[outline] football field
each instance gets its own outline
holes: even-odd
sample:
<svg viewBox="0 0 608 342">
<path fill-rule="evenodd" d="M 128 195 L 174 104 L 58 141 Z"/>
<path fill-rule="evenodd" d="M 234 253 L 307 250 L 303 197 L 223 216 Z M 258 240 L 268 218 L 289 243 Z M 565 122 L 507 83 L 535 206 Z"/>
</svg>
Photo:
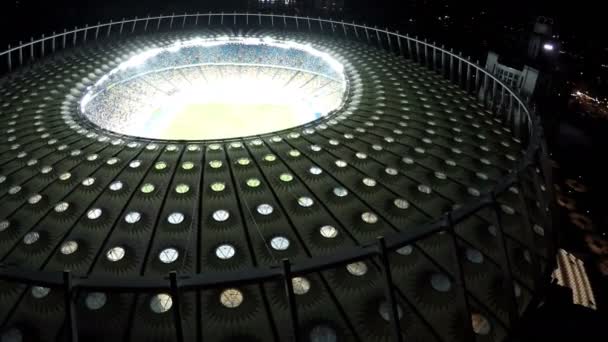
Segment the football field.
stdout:
<svg viewBox="0 0 608 342">
<path fill-rule="evenodd" d="M 206 103 L 204 104 L 188 104 L 183 106 L 168 108 L 159 108 L 145 116 L 137 130 L 148 133 L 152 132 L 159 139 L 182 139 L 199 140 L 231 138 L 268 133 L 300 125 L 318 118 L 320 114 L 313 113 L 309 108 L 303 109 L 298 109 L 293 106 L 278 104 L 249 104 L 227 103 Z"/>
</svg>

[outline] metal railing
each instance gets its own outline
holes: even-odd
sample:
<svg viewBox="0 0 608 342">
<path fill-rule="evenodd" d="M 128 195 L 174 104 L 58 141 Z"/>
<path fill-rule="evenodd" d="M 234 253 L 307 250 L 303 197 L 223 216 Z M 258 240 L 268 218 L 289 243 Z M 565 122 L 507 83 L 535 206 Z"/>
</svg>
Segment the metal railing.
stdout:
<svg viewBox="0 0 608 342">
<path fill-rule="evenodd" d="M 165 292 L 172 294 L 174 306 L 173 313 L 176 340 L 183 341 L 184 335 L 180 305 L 180 292 L 282 280 L 285 285 L 293 339 L 299 341 L 298 311 L 291 280 L 296 276 L 327 270 L 358 260 L 367 259 L 377 260 L 382 273 L 386 297 L 390 305 L 391 330 L 394 341 L 403 341 L 398 320 L 397 292 L 388 253 L 441 232 L 447 232 L 456 251 L 458 245 L 466 242 L 456 231 L 457 225 L 483 211 L 490 211 L 498 229 L 498 238 L 504 250 L 496 264 L 500 265 L 504 278 L 511 283 L 515 277 L 511 266 L 507 241 L 518 241 L 518 237 L 509 235 L 503 227 L 500 197 L 514 185 L 526 191 L 520 191 L 519 198 L 523 207 L 522 224 L 532 235 L 531 220 L 527 213 L 524 192 L 529 193 L 544 209 L 553 207 L 551 175 L 538 118 L 532 115 L 524 102 L 515 91 L 471 60 L 443 47 L 438 47 L 424 40 L 383 29 L 328 19 L 255 13 L 197 13 L 190 14 L 136 18 L 88 26 L 41 37 L 8 49 L 0 54 L 9 72 L 52 53 L 98 40 L 166 30 L 216 26 L 240 26 L 295 30 L 342 37 L 369 43 L 409 59 L 438 73 L 468 93 L 476 96 L 485 109 L 497 115 L 527 147 L 523 158 L 514 171 L 508 175 L 490 192 L 482 195 L 477 202 L 447 213 L 432 223 L 388 236 L 378 238 L 378 242 L 342 250 L 330 256 L 319 257 L 291 262 L 285 259 L 281 265 L 253 268 L 246 271 L 181 275 L 172 272 L 166 277 L 155 279 L 90 276 L 74 276 L 68 271 L 57 273 L 44 271 L 36 272 L 0 266 L 0 280 L 30 285 L 64 288 L 67 339 L 75 342 L 78 338 L 76 312 L 74 308 L 74 293 L 81 290 L 90 291 L 150 293 Z M 550 250 L 544 255 L 534 252 L 536 275 L 530 292 L 537 293 L 547 281 L 554 262 L 555 229 L 551 230 L 552 218 L 543 209 L 546 232 L 546 246 Z M 462 288 L 461 298 L 468 310 L 468 298 L 473 295 L 467 290 L 461 258 L 457 256 L 456 272 L 449 272 L 442 267 Z M 509 308 L 509 326 L 514 327 L 521 316 L 515 304 Z M 549 184 L 544 192 L 540 190 L 543 183 Z M 467 337 L 473 339 L 473 332 L 469 329 Z M 545 266 L 541 273 L 541 260 Z"/>
</svg>

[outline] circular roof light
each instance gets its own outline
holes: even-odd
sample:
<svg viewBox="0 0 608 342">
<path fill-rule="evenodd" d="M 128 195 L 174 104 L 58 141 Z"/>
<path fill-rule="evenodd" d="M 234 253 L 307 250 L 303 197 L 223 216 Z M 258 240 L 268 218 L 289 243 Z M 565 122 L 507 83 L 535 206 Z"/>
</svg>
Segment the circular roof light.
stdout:
<svg viewBox="0 0 608 342">
<path fill-rule="evenodd" d="M 2 232 L 6 230 L 10 227 L 10 221 L 6 220 L 1 220 L 0 223 L 0 232 Z"/>
<path fill-rule="evenodd" d="M 329 239 L 335 238 L 338 234 L 338 230 L 334 227 L 330 225 L 324 225 L 326 226 L 322 226 L 319 231 L 322 236 Z"/>
<path fill-rule="evenodd" d="M 310 197 L 306 197 L 304 196 L 299 198 L 298 199 L 298 204 L 302 207 L 311 207 L 314 203 L 314 202 Z"/>
<path fill-rule="evenodd" d="M 118 191 L 122 189 L 123 187 L 123 183 L 120 181 L 115 181 L 110 184 L 109 189 L 112 191 Z"/>
<path fill-rule="evenodd" d="M 283 251 L 288 249 L 290 245 L 290 241 L 285 237 L 281 236 L 278 236 L 271 239 L 271 247 L 275 250 L 279 251 Z"/>
<path fill-rule="evenodd" d="M 357 262 L 351 263 L 346 266 L 347 271 L 352 275 L 357 276 L 362 276 L 368 273 L 368 267 L 365 262 L 359 261 Z"/>
<path fill-rule="evenodd" d="M 303 295 L 309 292 L 311 286 L 310 282 L 307 278 L 303 277 L 294 277 L 292 279 L 293 293 L 297 295 Z"/>
<path fill-rule="evenodd" d="M 91 220 L 95 220 L 102 216 L 102 209 L 98 208 L 91 208 L 87 213 L 87 218 Z"/>
<path fill-rule="evenodd" d="M 72 240 L 71 240 L 63 243 L 60 248 L 60 252 L 64 255 L 70 255 L 76 252 L 78 248 L 78 244 L 76 241 Z"/>
<path fill-rule="evenodd" d="M 109 249 L 106 253 L 106 259 L 112 262 L 116 262 L 119 261 L 123 259 L 126 253 L 125 249 L 123 247 L 117 246 L 118 247 L 113 247 Z"/>
<path fill-rule="evenodd" d="M 404 199 L 400 198 L 398 198 L 394 200 L 393 203 L 398 209 L 408 209 L 410 205 L 408 201 Z"/>
<path fill-rule="evenodd" d="M 375 224 L 378 220 L 378 218 L 376 214 L 369 212 L 365 212 L 361 215 L 361 219 L 366 223 L 371 224 Z"/>
<path fill-rule="evenodd" d="M 173 263 L 177 260 L 179 256 L 179 252 L 174 248 L 169 248 L 162 250 L 159 254 L 159 259 L 162 263 L 167 264 Z"/>
<path fill-rule="evenodd" d="M 246 181 L 247 186 L 251 188 L 255 188 L 259 186 L 261 183 L 261 181 L 259 179 L 255 178 L 251 178 Z"/>
<path fill-rule="evenodd" d="M 125 219 L 124 219 L 126 223 L 133 224 L 134 224 L 140 221 L 142 216 L 139 212 L 131 211 L 126 214 Z"/>
<path fill-rule="evenodd" d="M 168 294 L 162 293 L 156 295 L 151 298 L 150 303 L 150 308 L 154 313 L 161 314 L 166 312 L 170 310 L 173 304 L 172 297 Z"/>
<path fill-rule="evenodd" d="M 32 205 L 39 203 L 42 199 L 42 195 L 38 194 L 35 194 L 28 198 L 28 203 Z"/>
<path fill-rule="evenodd" d="M 184 221 L 185 217 L 182 213 L 176 212 L 174 213 L 172 213 L 168 216 L 167 221 L 171 224 L 176 225 L 181 223 Z"/>
<path fill-rule="evenodd" d="M 230 216 L 229 212 L 225 210 L 218 210 L 214 212 L 212 216 L 215 221 L 219 222 L 223 222 L 227 220 Z"/>
<path fill-rule="evenodd" d="M 244 299 L 242 292 L 233 288 L 223 290 L 220 296 L 220 302 L 224 307 L 229 308 L 236 308 L 241 305 Z"/>
<path fill-rule="evenodd" d="M 234 247 L 232 245 L 228 244 L 225 244 L 218 246 L 215 251 L 216 256 L 220 259 L 225 260 L 232 258 L 235 255 L 236 251 Z"/>
<path fill-rule="evenodd" d="M 274 210 L 272 206 L 268 204 L 260 204 L 257 208 L 257 212 L 262 215 L 266 216 L 272 214 Z"/>
<path fill-rule="evenodd" d="M 471 321 L 474 333 L 478 335 L 485 335 L 489 334 L 491 330 L 491 326 L 490 323 L 486 317 L 478 313 L 472 313 L 471 316 Z"/>
<path fill-rule="evenodd" d="M 446 292 L 450 291 L 451 287 L 451 282 L 449 278 L 445 275 L 441 273 L 436 273 L 431 276 L 430 283 L 431 281 L 431 286 L 437 291 L 442 292 Z"/>
<path fill-rule="evenodd" d="M 69 207 L 70 206 L 68 202 L 61 202 L 56 205 L 55 204 L 54 210 L 55 212 L 60 213 L 65 212 Z"/>
<path fill-rule="evenodd" d="M 40 236 L 41 235 L 37 232 L 30 232 L 26 234 L 23 239 L 23 243 L 27 245 L 31 245 L 35 243 L 39 240 Z"/>
<path fill-rule="evenodd" d="M 45 298 L 49 294 L 51 290 L 47 287 L 35 286 L 31 288 L 31 293 L 34 298 L 39 299 Z"/>
<path fill-rule="evenodd" d="M 184 194 L 188 192 L 190 188 L 187 184 L 178 184 L 175 189 L 175 192 L 179 194 Z"/>
<path fill-rule="evenodd" d="M 212 191 L 216 192 L 220 192 L 224 190 L 225 190 L 226 186 L 225 183 L 221 182 L 214 182 L 216 183 L 212 183 L 210 187 Z"/>
<path fill-rule="evenodd" d="M 154 185 L 150 183 L 146 183 L 141 187 L 140 191 L 145 194 L 149 194 L 153 192 L 155 190 L 155 186 Z"/>
<path fill-rule="evenodd" d="M 85 299 L 85 304 L 88 309 L 93 311 L 101 309 L 105 305 L 107 301 L 107 297 L 104 293 L 100 292 L 92 292 L 87 295 Z"/>
<path fill-rule="evenodd" d="M 293 180 L 293 176 L 291 174 L 287 173 L 284 173 L 280 175 L 279 179 L 283 182 L 291 182 Z"/>
</svg>

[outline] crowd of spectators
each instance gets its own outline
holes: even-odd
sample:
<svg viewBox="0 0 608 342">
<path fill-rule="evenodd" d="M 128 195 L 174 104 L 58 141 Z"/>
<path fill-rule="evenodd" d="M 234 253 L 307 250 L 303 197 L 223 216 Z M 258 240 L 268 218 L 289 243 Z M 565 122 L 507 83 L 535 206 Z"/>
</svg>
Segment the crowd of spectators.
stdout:
<svg viewBox="0 0 608 342">
<path fill-rule="evenodd" d="M 327 112 L 337 107 L 341 103 L 346 84 L 341 73 L 321 56 L 312 54 L 305 50 L 289 46 L 247 42 L 230 41 L 213 44 L 193 44 L 151 51 L 134 63 L 136 59 L 132 59 L 128 67 L 124 64 L 90 89 L 82 107 L 84 114 L 91 121 L 103 127 L 120 132 L 129 132 L 141 124 L 137 113 L 153 113 L 163 104 L 172 102 L 179 94 L 197 92 L 201 98 L 217 89 L 231 84 L 240 89 L 242 97 L 243 85 L 251 85 L 248 90 L 253 93 L 264 91 L 259 85 L 266 85 L 264 89 L 274 89 L 278 96 L 288 97 L 307 104 L 316 111 Z"/>
</svg>

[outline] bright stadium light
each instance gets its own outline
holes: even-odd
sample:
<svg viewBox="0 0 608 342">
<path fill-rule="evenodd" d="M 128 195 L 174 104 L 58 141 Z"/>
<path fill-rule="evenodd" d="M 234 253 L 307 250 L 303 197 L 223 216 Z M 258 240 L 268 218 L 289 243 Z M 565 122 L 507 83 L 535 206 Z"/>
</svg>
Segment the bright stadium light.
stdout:
<svg viewBox="0 0 608 342">
<path fill-rule="evenodd" d="M 341 107 L 348 87 L 343 65 L 332 56 L 311 46 L 291 41 L 282 41 L 271 38 L 224 36 L 211 39 L 196 38 L 185 41 L 175 41 L 163 47 L 152 49 L 131 57 L 97 81 L 80 100 L 81 113 L 93 123 L 105 129 L 121 134 L 156 139 L 199 140 L 233 138 L 268 133 L 298 126 L 318 119 Z"/>
<path fill-rule="evenodd" d="M 554 45 L 550 43 L 546 43 L 543 45 L 543 49 L 546 51 L 550 51 L 549 52 L 554 50 Z"/>
</svg>

